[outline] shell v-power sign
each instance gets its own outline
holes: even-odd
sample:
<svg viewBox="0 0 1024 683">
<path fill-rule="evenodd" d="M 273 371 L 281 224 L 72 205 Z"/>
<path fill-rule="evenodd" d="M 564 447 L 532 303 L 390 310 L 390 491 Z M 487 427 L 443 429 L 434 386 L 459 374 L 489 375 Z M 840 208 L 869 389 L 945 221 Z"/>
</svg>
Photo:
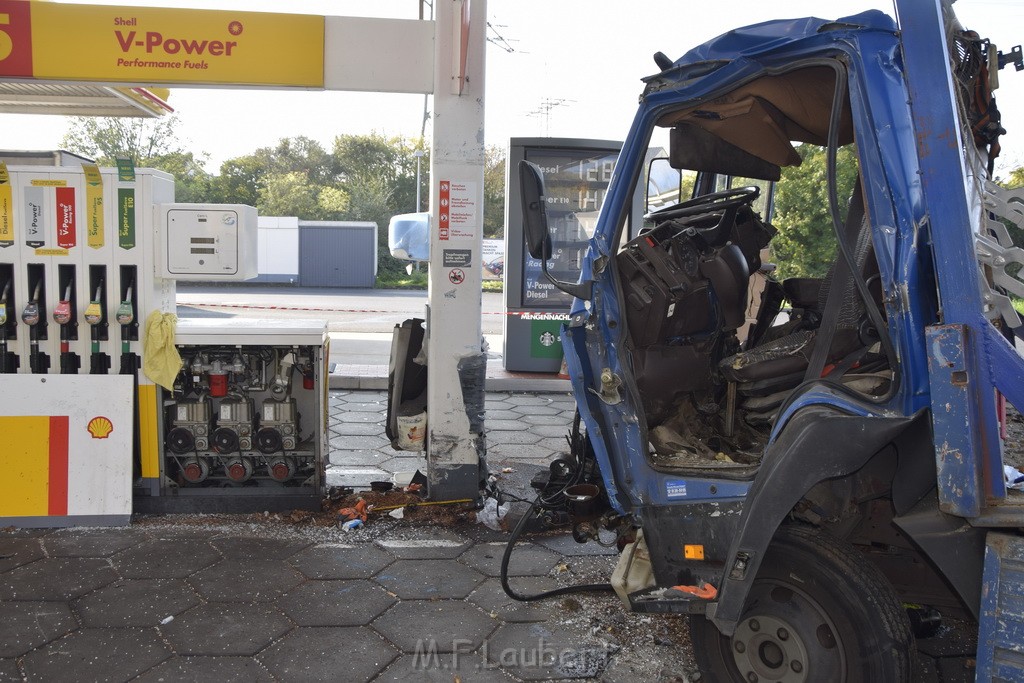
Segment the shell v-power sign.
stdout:
<svg viewBox="0 0 1024 683">
<path fill-rule="evenodd" d="M 142 84 L 198 83 L 322 88 L 324 84 L 324 18 L 320 16 L 269 13 L 81 5 L 24 0 L 0 0 L 0 77 Z"/>
</svg>

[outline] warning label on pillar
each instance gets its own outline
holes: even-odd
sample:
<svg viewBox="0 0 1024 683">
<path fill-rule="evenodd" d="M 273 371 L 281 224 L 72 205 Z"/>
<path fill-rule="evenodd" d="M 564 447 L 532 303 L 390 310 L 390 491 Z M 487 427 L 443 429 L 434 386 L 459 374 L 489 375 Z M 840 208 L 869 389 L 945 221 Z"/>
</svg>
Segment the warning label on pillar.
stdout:
<svg viewBox="0 0 1024 683">
<path fill-rule="evenodd" d="M 450 238 L 450 189 L 451 185 L 449 181 L 441 180 L 439 186 L 439 218 L 438 222 L 439 240 L 446 241 Z"/>
<path fill-rule="evenodd" d="M 15 230 L 12 213 L 13 198 L 9 175 L 5 164 L 0 161 L 0 248 L 12 246 L 15 241 Z"/>
<path fill-rule="evenodd" d="M 57 241 L 58 247 L 70 249 L 77 245 L 76 220 L 75 189 L 71 187 L 58 187 L 56 191 L 56 202 L 57 214 L 56 218 L 57 228 Z"/>
<path fill-rule="evenodd" d="M 46 245 L 46 229 L 47 217 L 44 187 L 30 186 L 24 188 L 25 206 L 24 214 L 25 226 L 25 244 L 31 248 L 38 248 Z"/>
<path fill-rule="evenodd" d="M 452 238 L 474 238 L 480 226 L 479 210 L 476 193 L 478 184 L 474 182 L 468 182 L 450 181 L 450 202 L 449 225 Z"/>
</svg>

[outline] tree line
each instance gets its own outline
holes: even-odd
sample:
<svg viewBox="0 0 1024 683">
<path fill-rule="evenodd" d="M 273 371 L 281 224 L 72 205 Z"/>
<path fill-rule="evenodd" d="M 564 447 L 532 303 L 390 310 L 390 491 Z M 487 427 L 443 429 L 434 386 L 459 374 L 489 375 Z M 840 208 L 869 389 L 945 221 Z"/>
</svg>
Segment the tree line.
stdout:
<svg viewBox="0 0 1024 683">
<path fill-rule="evenodd" d="M 316 140 L 302 136 L 281 139 L 274 147 L 260 147 L 251 153 L 226 160 L 215 174 L 206 170 L 207 155 L 186 149 L 177 133 L 179 122 L 176 115 L 155 120 L 112 118 L 75 118 L 62 142 L 66 150 L 95 159 L 101 165 L 112 165 L 115 158 L 130 158 L 136 166 L 160 169 L 174 175 L 177 202 L 246 204 L 256 207 L 261 216 L 296 216 L 302 220 L 371 221 L 378 224 L 378 272 L 382 274 L 404 273 L 405 264 L 391 257 L 387 248 L 387 224 L 393 215 L 416 211 L 416 151 L 422 151 L 420 182 L 422 209 L 426 210 L 430 193 L 429 178 L 430 152 L 423 139 L 378 134 L 336 136 L 328 150 Z M 484 237 L 501 238 L 504 233 L 505 150 L 488 146 L 485 157 L 483 224 Z"/>
<path fill-rule="evenodd" d="M 223 161 L 217 174 L 205 171 L 207 156 L 186 149 L 176 132 L 177 116 L 154 120 L 109 118 L 76 118 L 62 142 L 67 150 L 96 159 L 100 164 L 112 164 L 115 157 L 129 157 L 137 166 L 157 168 L 171 173 L 176 178 L 176 200 L 180 202 L 251 204 L 264 216 L 296 216 L 304 220 L 354 220 L 378 223 L 378 272 L 385 275 L 403 273 L 405 265 L 388 255 L 386 227 L 392 215 L 416 211 L 416 151 L 422 151 L 421 193 L 424 211 L 429 199 L 429 149 L 422 138 L 389 137 L 378 133 L 336 136 L 329 149 L 305 136 L 281 139 L 276 146 L 259 148 L 251 153 Z M 822 277 L 835 258 L 836 246 L 828 205 L 824 148 L 804 144 L 797 147 L 804 163 L 786 171 L 776 187 L 772 222 L 781 230 L 772 243 L 773 258 L 779 265 L 778 277 Z M 506 158 L 505 149 L 493 145 L 485 150 L 483 231 L 486 238 L 504 237 Z M 840 200 L 849 199 L 857 173 L 854 150 L 851 145 L 838 151 L 838 185 Z M 1013 170 L 1001 184 L 1007 187 L 1024 186 L 1024 167 Z M 1024 233 L 1010 226 L 1015 242 L 1024 245 Z"/>
</svg>

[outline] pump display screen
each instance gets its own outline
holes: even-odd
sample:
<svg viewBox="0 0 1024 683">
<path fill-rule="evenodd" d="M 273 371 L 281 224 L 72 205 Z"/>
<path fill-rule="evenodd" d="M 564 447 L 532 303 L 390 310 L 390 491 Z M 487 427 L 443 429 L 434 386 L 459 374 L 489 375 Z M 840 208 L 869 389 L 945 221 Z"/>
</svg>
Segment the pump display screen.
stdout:
<svg viewBox="0 0 1024 683">
<path fill-rule="evenodd" d="M 593 236 L 599 211 L 604 201 L 611 176 L 618 156 L 618 152 L 586 150 L 528 150 L 525 157 L 542 168 L 547 195 L 547 216 L 552 238 L 552 257 L 548 263 L 549 272 L 557 279 L 573 282 L 577 282 L 587 241 Z M 571 296 L 556 289 L 543 275 L 540 261 L 525 254 L 523 266 L 522 291 L 522 306 L 526 309 L 568 308 L 572 300 Z"/>
</svg>

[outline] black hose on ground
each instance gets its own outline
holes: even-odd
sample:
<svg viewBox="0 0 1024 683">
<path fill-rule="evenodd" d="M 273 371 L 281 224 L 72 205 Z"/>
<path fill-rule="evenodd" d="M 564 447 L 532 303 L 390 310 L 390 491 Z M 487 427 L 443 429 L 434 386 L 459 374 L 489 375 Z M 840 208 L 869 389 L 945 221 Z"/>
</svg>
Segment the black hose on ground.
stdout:
<svg viewBox="0 0 1024 683">
<path fill-rule="evenodd" d="M 508 572 L 510 560 L 515 544 L 525 528 L 528 521 L 536 509 L 541 496 L 538 497 L 519 521 L 514 529 L 503 554 L 500 571 L 500 579 L 503 590 L 512 599 L 522 602 L 531 602 L 568 594 L 588 592 L 604 592 L 614 590 L 610 583 L 596 584 L 586 584 L 564 587 L 539 593 L 534 595 L 526 595 L 518 593 L 510 586 Z"/>
</svg>

